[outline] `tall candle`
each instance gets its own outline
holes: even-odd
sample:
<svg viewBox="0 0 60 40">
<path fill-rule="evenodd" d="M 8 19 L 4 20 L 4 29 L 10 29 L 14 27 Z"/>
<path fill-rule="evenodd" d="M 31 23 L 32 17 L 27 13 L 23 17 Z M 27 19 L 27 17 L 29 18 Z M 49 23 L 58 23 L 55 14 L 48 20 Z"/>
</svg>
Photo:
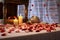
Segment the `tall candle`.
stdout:
<svg viewBox="0 0 60 40">
<path fill-rule="evenodd" d="M 15 18 L 14 20 L 14 24 L 17 25 L 18 25 L 18 19 Z"/>
<path fill-rule="evenodd" d="M 17 18 L 19 19 L 19 24 L 23 23 L 23 17 L 21 15 Z"/>
</svg>

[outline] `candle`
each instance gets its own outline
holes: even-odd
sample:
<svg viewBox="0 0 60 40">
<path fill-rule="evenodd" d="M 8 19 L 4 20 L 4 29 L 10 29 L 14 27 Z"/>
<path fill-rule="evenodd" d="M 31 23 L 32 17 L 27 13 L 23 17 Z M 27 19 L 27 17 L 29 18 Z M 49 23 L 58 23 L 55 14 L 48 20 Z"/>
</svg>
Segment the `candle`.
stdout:
<svg viewBox="0 0 60 40">
<path fill-rule="evenodd" d="M 22 24 L 23 22 L 23 17 L 21 15 L 17 18 L 19 19 L 19 24 Z"/>
<path fill-rule="evenodd" d="M 14 24 L 17 25 L 18 25 L 18 19 L 16 17 L 14 20 Z"/>
</svg>

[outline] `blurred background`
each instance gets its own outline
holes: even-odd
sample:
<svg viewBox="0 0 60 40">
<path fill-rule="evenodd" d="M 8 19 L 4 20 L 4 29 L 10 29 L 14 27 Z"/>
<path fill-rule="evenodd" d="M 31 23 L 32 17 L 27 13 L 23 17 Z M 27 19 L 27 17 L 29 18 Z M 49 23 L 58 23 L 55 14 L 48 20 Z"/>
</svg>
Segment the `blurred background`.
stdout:
<svg viewBox="0 0 60 40">
<path fill-rule="evenodd" d="M 6 23 L 7 22 L 7 19 L 11 18 L 10 19 L 14 19 L 14 16 L 18 17 L 21 14 L 24 17 L 25 21 L 28 21 L 26 19 L 28 19 L 32 17 L 30 15 L 34 15 L 34 14 L 29 14 L 30 11 L 33 9 L 30 9 L 30 11 L 29 11 L 30 5 L 32 2 L 30 2 L 30 0 L 0 0 L 0 18 L 1 20 L 0 23 L 4 22 L 3 23 Z M 59 22 L 60 23 L 60 21 L 59 20 L 60 20 L 60 0 L 55 0 L 56 1 L 56 6 L 57 6 L 57 13 L 58 13 L 58 18 L 56 18 L 56 19 L 59 19 L 57 20 L 58 22 L 57 23 Z M 33 3 L 36 3 L 33 1 Z M 34 5 L 32 5 L 33 7 Z M 45 1 L 43 0 L 43 1 Z M 48 0 L 48 1 L 50 1 Z M 32 1 L 32 0 L 31 0 Z M 45 20 L 45 19 L 44 20 Z M 55 19 L 54 20 L 55 20 Z"/>
</svg>

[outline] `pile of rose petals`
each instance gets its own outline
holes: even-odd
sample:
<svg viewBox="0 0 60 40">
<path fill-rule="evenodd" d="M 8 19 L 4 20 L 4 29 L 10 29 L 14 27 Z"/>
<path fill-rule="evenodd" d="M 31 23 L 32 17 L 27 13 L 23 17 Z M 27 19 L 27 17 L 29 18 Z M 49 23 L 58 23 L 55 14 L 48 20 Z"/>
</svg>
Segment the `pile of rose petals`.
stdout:
<svg viewBox="0 0 60 40">
<path fill-rule="evenodd" d="M 30 32 L 39 32 L 43 30 L 47 30 L 45 31 L 50 32 L 53 30 L 56 30 L 56 27 L 59 27 L 60 29 L 60 25 L 56 23 L 48 24 L 50 23 L 36 23 L 32 24 L 25 23 L 17 25 L 11 24 L 0 25 L 0 33 L 2 33 L 1 36 L 6 36 L 6 33 L 13 33 L 11 32 L 19 33 L 23 31 L 27 33 Z"/>
</svg>

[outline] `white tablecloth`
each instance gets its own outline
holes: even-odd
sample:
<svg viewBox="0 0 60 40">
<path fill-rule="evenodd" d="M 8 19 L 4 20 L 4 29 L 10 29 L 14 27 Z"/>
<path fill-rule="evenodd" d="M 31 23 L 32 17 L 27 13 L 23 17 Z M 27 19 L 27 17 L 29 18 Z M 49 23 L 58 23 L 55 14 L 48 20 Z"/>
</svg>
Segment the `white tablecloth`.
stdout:
<svg viewBox="0 0 60 40">
<path fill-rule="evenodd" d="M 60 36 L 60 28 L 56 28 L 57 30 L 56 31 L 52 31 L 52 32 L 46 32 L 46 30 L 43 30 L 39 32 L 29 32 L 29 33 L 26 33 L 26 32 L 15 33 L 13 32 L 13 33 L 7 33 L 7 35 L 6 36 L 2 36 L 0 35 L 0 40 L 12 40 L 12 39 L 17 40 L 17 39 L 20 40 L 21 39 L 21 40 L 27 40 L 28 39 L 28 40 L 35 40 L 38 39 L 38 40 L 43 39 L 44 40 L 43 38 L 45 38 L 47 40 L 48 39 L 48 40 L 55 40 L 55 39 L 60 39 L 59 36 Z M 28 38 L 26 39 L 26 38 Z M 1 33 L 0 33 L 1 34 Z M 36 37 L 36 38 L 35 38 Z M 42 38 L 41 37 L 42 37 Z M 31 39 L 32 38 L 32 39 Z"/>
</svg>

